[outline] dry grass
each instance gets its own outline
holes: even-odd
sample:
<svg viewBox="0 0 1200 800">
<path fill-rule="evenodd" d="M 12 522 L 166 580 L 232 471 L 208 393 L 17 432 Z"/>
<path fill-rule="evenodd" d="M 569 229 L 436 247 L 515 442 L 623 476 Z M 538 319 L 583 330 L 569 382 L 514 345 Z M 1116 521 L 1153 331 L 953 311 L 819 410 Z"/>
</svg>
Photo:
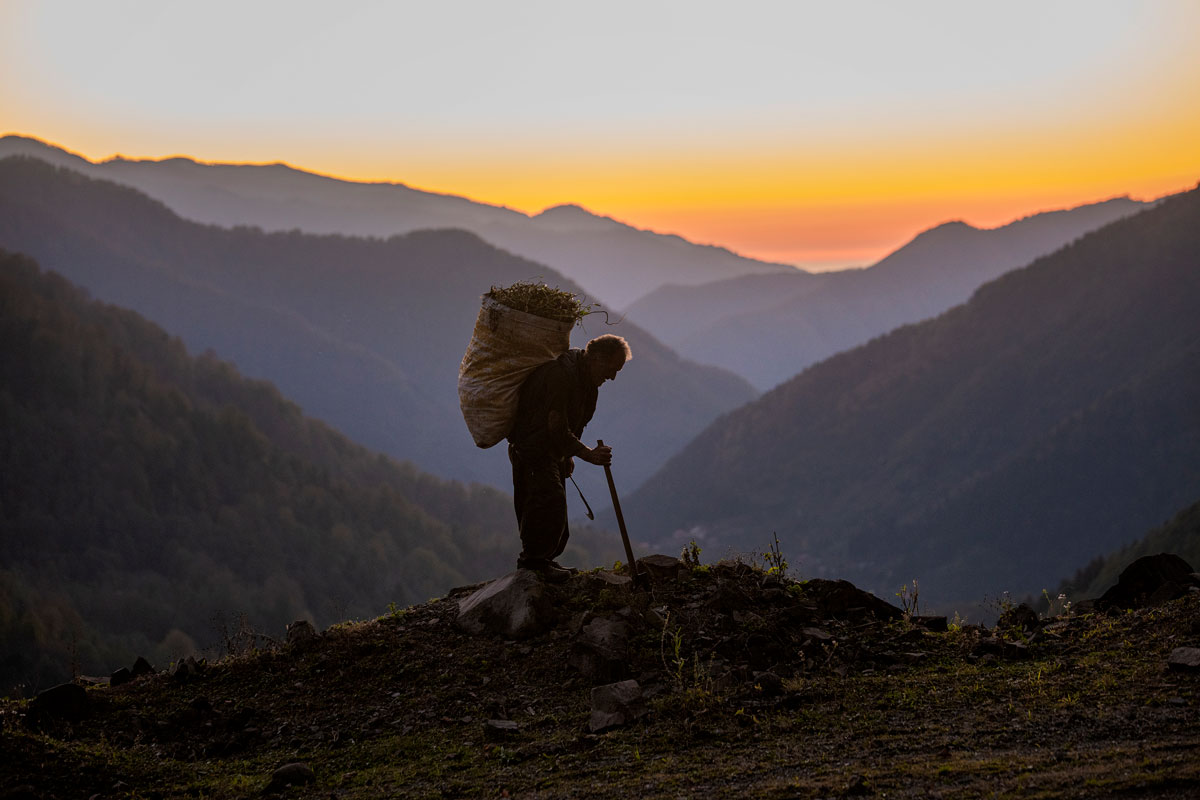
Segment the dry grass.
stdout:
<svg viewBox="0 0 1200 800">
<path fill-rule="evenodd" d="M 577 323 L 594 311 L 595 304 L 585 305 L 579 297 L 573 293 L 538 282 L 517 282 L 507 287 L 492 286 L 487 296 L 515 310 L 558 321 Z"/>
</svg>

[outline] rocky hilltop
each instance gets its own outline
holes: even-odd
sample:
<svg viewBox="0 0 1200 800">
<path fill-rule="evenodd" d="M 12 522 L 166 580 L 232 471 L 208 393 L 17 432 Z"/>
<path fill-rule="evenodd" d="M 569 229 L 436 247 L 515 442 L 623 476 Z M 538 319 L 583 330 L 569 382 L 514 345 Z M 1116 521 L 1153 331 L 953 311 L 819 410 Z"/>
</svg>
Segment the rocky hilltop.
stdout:
<svg viewBox="0 0 1200 800">
<path fill-rule="evenodd" d="M 606 569 L 579 573 L 561 586 L 542 583 L 525 570 L 369 621 L 341 623 L 319 634 L 303 621 L 290 627 L 284 642 L 248 632 L 229 634 L 222 658 L 183 660 L 160 672 L 143 662 L 103 680 L 81 678 L 26 701 L 0 702 L 0 797 L 400 797 L 978 797 L 1193 797 L 1200 788 L 1200 717 L 1200 584 L 1190 565 L 1171 555 L 1139 559 L 1103 597 L 1041 617 L 1027 606 L 1005 604 L 994 628 L 920 615 L 918 587 L 902 590 L 895 606 L 841 581 L 795 581 L 769 553 L 766 564 L 727 562 L 711 565 L 656 555 L 639 561 L 643 583 Z"/>
</svg>

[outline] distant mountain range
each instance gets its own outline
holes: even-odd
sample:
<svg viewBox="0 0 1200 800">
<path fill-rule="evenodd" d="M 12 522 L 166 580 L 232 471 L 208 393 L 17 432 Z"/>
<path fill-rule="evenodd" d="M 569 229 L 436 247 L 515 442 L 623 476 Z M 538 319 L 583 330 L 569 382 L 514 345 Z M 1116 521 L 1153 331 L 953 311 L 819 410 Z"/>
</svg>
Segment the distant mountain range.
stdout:
<svg viewBox="0 0 1200 800">
<path fill-rule="evenodd" d="M 796 272 L 794 268 L 739 256 L 723 248 L 694 244 L 679 237 L 640 230 L 607 217 L 596 216 L 577 206 L 558 206 L 533 217 L 515 211 L 454 196 L 420 191 L 396 183 L 359 183 L 320 176 L 280 164 L 264 165 L 204 164 L 180 157 L 160 161 L 115 159 L 98 164 L 32 138 L 11 136 L 0 138 L 0 156 L 27 155 L 92 176 L 135 187 L 190 220 L 225 226 L 258 226 L 267 231 L 299 230 L 310 233 L 384 237 L 426 229 L 455 228 L 472 231 L 492 244 L 549 268 L 538 267 L 550 281 L 560 274 L 611 310 L 619 310 L 650 290 L 667 283 L 690 285 L 744 274 Z M 542 274 L 535 271 L 521 277 L 528 279 Z"/>
<path fill-rule="evenodd" d="M 996 229 L 981 230 L 961 222 L 946 223 L 924 233 L 870 268 L 814 275 L 807 273 L 741 276 L 701 285 L 660 287 L 630 305 L 627 316 L 688 358 L 733 370 L 764 391 L 796 375 L 807 366 L 901 326 L 932 317 L 966 300 L 981 284 L 1055 250 L 1090 231 L 1146 208 L 1146 203 L 1120 198 L 1069 210 L 1037 214 Z"/>
<path fill-rule="evenodd" d="M 1118 221 L 977 290 L 970 301 L 926 322 L 904 327 L 813 366 L 747 406 L 720 418 L 622 505 L 631 527 L 653 531 L 660 550 L 680 546 L 693 537 L 708 550 L 763 550 L 775 531 L 801 575 L 845 577 L 885 597 L 918 577 L 923 599 L 943 607 L 982 601 L 986 592 L 1038 593 L 1099 553 L 1108 553 L 1200 496 L 1200 190 L 1167 199 L 1152 210 Z"/>
<path fill-rule="evenodd" d="M 385 240 L 223 228 L 188 222 L 138 191 L 26 157 L 0 159 L 0 246 L 26 253 L 103 299 L 138 311 L 180 336 L 194 353 L 211 349 L 249 375 L 270 380 L 311 415 L 323 419 L 363 444 L 446 477 L 511 487 L 510 469 L 502 446 L 484 452 L 474 447 L 457 406 L 457 370 L 475 322 L 482 292 L 538 274 L 567 290 L 583 290 L 545 267 L 496 249 L 466 231 L 421 231 Z M 575 331 L 576 343 L 608 331 L 628 338 L 635 356 L 616 383 L 607 385 L 588 435 L 603 438 L 616 450 L 621 486 L 632 489 L 717 416 L 754 398 L 755 391 L 732 373 L 683 360 L 629 321 L 607 327 L 599 314 Z M 581 470 L 577 479 L 594 499 L 608 496 L 600 470 Z"/>
</svg>

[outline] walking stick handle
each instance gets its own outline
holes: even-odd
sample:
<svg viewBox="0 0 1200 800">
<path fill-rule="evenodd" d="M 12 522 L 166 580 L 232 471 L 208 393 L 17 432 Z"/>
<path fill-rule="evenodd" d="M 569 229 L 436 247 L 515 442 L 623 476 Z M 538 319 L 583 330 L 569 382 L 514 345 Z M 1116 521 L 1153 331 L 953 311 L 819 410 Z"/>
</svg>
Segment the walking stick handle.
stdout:
<svg viewBox="0 0 1200 800">
<path fill-rule="evenodd" d="M 638 573 L 636 562 L 621 509 L 610 466 L 605 464 L 604 468 L 609 488 L 614 510 L 618 523 L 629 566 L 630 574 L 635 585 L 640 583 L 642 576 Z M 603 440 L 598 439 L 597 443 L 600 448 L 604 446 Z"/>
</svg>

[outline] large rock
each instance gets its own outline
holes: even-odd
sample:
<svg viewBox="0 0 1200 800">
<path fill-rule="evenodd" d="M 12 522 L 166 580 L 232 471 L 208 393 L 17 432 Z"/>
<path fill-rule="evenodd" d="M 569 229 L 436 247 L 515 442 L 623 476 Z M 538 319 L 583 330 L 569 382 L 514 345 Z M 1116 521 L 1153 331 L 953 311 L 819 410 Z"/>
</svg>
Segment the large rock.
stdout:
<svg viewBox="0 0 1200 800">
<path fill-rule="evenodd" d="M 609 683 L 627 677 L 629 656 L 628 647 L 629 626 L 625 621 L 608 617 L 597 617 L 582 628 L 574 644 L 571 657 L 572 663 L 585 677 L 597 683 Z"/>
<path fill-rule="evenodd" d="M 1173 554 L 1161 553 L 1156 555 L 1141 557 L 1130 564 L 1120 575 L 1117 583 L 1095 601 L 1095 605 L 1100 611 L 1115 608 L 1130 609 L 1163 603 L 1184 595 L 1193 582 L 1192 574 L 1194 570 L 1183 558 Z"/>
<path fill-rule="evenodd" d="M 457 624 L 462 630 L 475 634 L 491 634 L 512 638 L 523 638 L 535 635 L 547 629 L 553 623 L 553 607 L 546 593 L 546 586 L 535 571 L 519 569 L 514 572 L 487 584 L 459 602 Z"/>
<path fill-rule="evenodd" d="M 89 699 L 86 691 L 83 687 L 73 683 L 63 683 L 39 693 L 30 704 L 30 715 L 36 718 L 55 718 L 74 721 L 84 718 L 89 709 Z"/>
<path fill-rule="evenodd" d="M 900 609 L 857 587 L 845 580 L 836 580 L 812 579 L 803 584 L 804 595 L 818 604 L 820 615 L 826 618 L 846 619 L 870 616 L 882 620 L 902 619 L 903 613 Z"/>
<path fill-rule="evenodd" d="M 592 712 L 589 722 L 589 730 L 594 733 L 627 724 L 639 718 L 647 713 L 641 688 L 636 680 L 627 680 L 615 683 L 596 687 L 591 692 Z"/>
</svg>

